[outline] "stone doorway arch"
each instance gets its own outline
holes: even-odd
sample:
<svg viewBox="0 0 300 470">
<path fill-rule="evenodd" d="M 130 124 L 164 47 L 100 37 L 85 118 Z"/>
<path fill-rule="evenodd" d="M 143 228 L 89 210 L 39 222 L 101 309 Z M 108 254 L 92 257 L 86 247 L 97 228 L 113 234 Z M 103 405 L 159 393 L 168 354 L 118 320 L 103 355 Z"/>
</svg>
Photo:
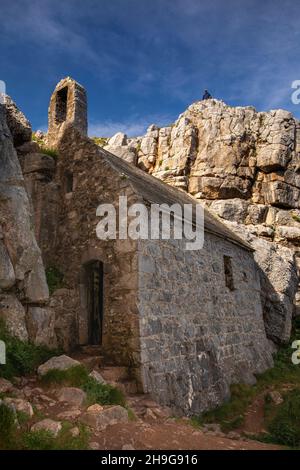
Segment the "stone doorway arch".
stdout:
<svg viewBox="0 0 300 470">
<path fill-rule="evenodd" d="M 81 280 L 80 284 L 82 312 L 81 319 L 79 323 L 79 336 L 81 344 L 102 345 L 103 335 L 104 298 L 104 267 L 102 261 L 94 259 L 83 264 L 81 270 Z"/>
</svg>

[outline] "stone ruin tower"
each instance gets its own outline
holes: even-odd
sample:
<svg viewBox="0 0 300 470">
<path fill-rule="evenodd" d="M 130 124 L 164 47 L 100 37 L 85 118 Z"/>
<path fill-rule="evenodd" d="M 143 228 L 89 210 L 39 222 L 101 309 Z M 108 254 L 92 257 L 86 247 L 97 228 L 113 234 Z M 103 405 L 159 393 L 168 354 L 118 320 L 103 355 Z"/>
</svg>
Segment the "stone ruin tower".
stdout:
<svg viewBox="0 0 300 470">
<path fill-rule="evenodd" d="M 48 113 L 48 133 L 47 138 L 49 146 L 55 146 L 56 143 L 61 130 L 66 124 L 70 124 L 79 130 L 83 135 L 87 135 L 87 98 L 85 89 L 77 82 L 71 78 L 68 77 L 61 80 L 57 85 L 51 97 Z"/>
</svg>

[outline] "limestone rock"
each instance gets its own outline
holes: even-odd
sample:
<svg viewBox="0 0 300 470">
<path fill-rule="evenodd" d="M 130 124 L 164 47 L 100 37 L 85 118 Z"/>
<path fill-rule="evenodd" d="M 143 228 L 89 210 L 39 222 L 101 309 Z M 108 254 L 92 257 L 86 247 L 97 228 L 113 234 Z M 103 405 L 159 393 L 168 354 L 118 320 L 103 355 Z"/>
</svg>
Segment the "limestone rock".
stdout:
<svg viewBox="0 0 300 470">
<path fill-rule="evenodd" d="M 99 372 L 95 370 L 93 370 L 89 375 L 89 377 L 93 378 L 95 380 L 99 383 L 101 384 L 105 384 L 106 382 L 105 380 Z"/>
<path fill-rule="evenodd" d="M 13 407 L 16 411 L 24 413 L 30 417 L 32 417 L 34 414 L 32 406 L 29 402 L 23 399 L 19 398 L 4 398 L 4 403 Z"/>
<path fill-rule="evenodd" d="M 151 125 L 144 136 L 128 141 L 127 146 L 134 146 L 138 151 L 138 166 L 157 177 L 163 179 L 168 183 L 186 190 L 199 199 L 251 199 L 255 204 L 272 205 L 290 208 L 299 208 L 300 194 L 299 157 L 300 126 L 297 120 L 288 112 L 281 110 L 265 112 L 258 112 L 252 107 L 231 107 L 218 100 L 212 99 L 193 103 L 177 120 L 172 127 L 159 129 Z M 253 220 L 249 223 L 261 223 L 265 220 Z M 185 176 L 186 181 L 178 179 Z"/>
<path fill-rule="evenodd" d="M 78 427 L 77 426 L 75 427 L 71 429 L 70 428 L 70 433 L 72 437 L 78 437 L 80 435 L 80 431 Z"/>
<path fill-rule="evenodd" d="M 254 225 L 264 223 L 266 220 L 267 215 L 268 211 L 268 206 L 260 204 L 255 205 L 251 204 L 248 208 L 248 212 L 247 217 L 245 222 L 247 223 L 254 224 Z"/>
<path fill-rule="evenodd" d="M 13 294 L 9 294 L 3 295 L 0 294 L 0 318 L 4 319 L 7 328 L 11 335 L 16 337 L 23 341 L 28 341 L 28 335 L 26 326 L 26 322 L 25 311 L 23 306 Z"/>
<path fill-rule="evenodd" d="M 126 409 L 118 405 L 97 411 L 93 410 L 87 411 L 80 416 L 80 421 L 98 431 L 104 430 L 107 426 L 122 423 L 128 422 L 128 413 Z"/>
<path fill-rule="evenodd" d="M 29 302 L 38 303 L 43 303 L 48 301 L 49 295 L 41 253 L 35 238 L 30 202 L 24 186 L 24 181 L 18 159 L 7 124 L 5 110 L 4 106 L 0 105 L 0 164 L 1 168 L 0 177 L 0 217 L 7 253 L 14 270 L 15 279 L 21 292 L 20 298 L 23 297 Z M 17 136 L 22 134 L 23 138 L 17 137 L 18 144 L 22 144 L 26 139 L 22 133 L 26 131 L 26 126 L 12 105 L 10 117 L 10 125 Z"/>
<path fill-rule="evenodd" d="M 112 147 L 125 146 L 127 143 L 127 138 L 126 134 L 122 133 L 123 132 L 119 132 L 109 139 L 108 144 L 108 145 Z"/>
<path fill-rule="evenodd" d="M 7 124 L 12 135 L 15 146 L 19 146 L 26 142 L 31 141 L 32 130 L 29 122 L 10 97 L 6 96 L 4 105 L 6 109 L 6 114 Z"/>
<path fill-rule="evenodd" d="M 24 285 L 26 300 L 29 302 L 37 304 L 42 304 L 46 303 L 49 299 L 49 291 L 47 283 L 46 278 L 44 267 L 42 260 L 39 255 L 36 259 L 35 263 L 32 263 L 32 267 L 30 272 L 25 274 Z"/>
<path fill-rule="evenodd" d="M 46 362 L 38 367 L 38 374 L 42 376 L 46 374 L 49 370 L 55 369 L 62 370 L 66 370 L 71 368 L 75 366 L 79 366 L 80 362 L 69 357 L 65 355 L 60 355 L 62 356 L 56 356 L 50 359 Z"/>
<path fill-rule="evenodd" d="M 14 387 L 13 387 L 12 383 L 7 380 L 3 378 L 0 378 L 0 393 L 7 393 L 12 391 Z"/>
<path fill-rule="evenodd" d="M 131 147 L 125 146 L 115 146 L 108 145 L 103 148 L 111 153 L 112 153 L 128 162 L 133 164 L 136 165 L 137 161 L 137 155 L 135 149 Z"/>
<path fill-rule="evenodd" d="M 282 396 L 281 393 L 275 390 L 268 392 L 268 395 L 271 399 L 274 404 L 276 405 L 280 405 L 284 401 Z"/>
<path fill-rule="evenodd" d="M 58 400 L 62 402 L 66 402 L 72 405 L 79 406 L 83 404 L 87 397 L 86 393 L 82 390 L 78 388 L 72 387 L 63 387 L 58 393 Z"/>
<path fill-rule="evenodd" d="M 69 410 L 62 412 L 57 415 L 58 419 L 65 420 L 74 420 L 78 418 L 79 415 L 80 417 L 81 411 L 78 409 L 73 409 Z"/>
<path fill-rule="evenodd" d="M 40 431 L 42 430 L 50 432 L 55 438 L 58 435 L 62 428 L 62 426 L 60 422 L 55 421 L 51 419 L 43 419 L 43 420 L 36 423 L 31 427 L 31 431 L 35 432 L 36 431 Z"/>
<path fill-rule="evenodd" d="M 6 248 L 2 240 L 0 238 L 0 289 L 8 289 L 10 288 L 14 285 L 15 281 L 15 275 L 13 266 Z"/>
<path fill-rule="evenodd" d="M 94 412 L 92 413 L 102 412 L 104 408 L 104 407 L 99 404 L 94 404 L 90 406 L 87 409 L 88 412 Z"/>
<path fill-rule="evenodd" d="M 57 341 L 55 331 L 54 329 L 55 325 L 55 317 L 54 313 L 51 309 L 47 308 L 37 307 L 29 307 L 26 314 L 28 335 L 31 341 L 38 345 L 45 345 L 51 348 L 57 348 Z"/>
<path fill-rule="evenodd" d="M 230 199 L 213 201 L 210 207 L 214 212 L 222 218 L 232 221 L 240 222 L 244 222 L 246 218 L 247 214 L 247 210 L 250 202 L 236 198 L 238 199 Z"/>
<path fill-rule="evenodd" d="M 298 246 L 300 245 L 300 228 L 294 227 L 279 226 L 278 228 L 277 226 L 276 234 L 278 238 L 285 240 L 287 240 Z"/>
</svg>

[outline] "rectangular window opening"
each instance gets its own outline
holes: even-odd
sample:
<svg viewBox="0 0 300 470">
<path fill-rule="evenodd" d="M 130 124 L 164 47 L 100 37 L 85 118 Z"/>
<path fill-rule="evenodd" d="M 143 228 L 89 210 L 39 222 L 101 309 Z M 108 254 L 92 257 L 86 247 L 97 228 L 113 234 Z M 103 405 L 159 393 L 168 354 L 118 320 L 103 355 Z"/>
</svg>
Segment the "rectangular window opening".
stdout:
<svg viewBox="0 0 300 470">
<path fill-rule="evenodd" d="M 224 255 L 224 265 L 225 281 L 226 287 L 227 287 L 232 291 L 235 289 L 234 284 L 233 274 L 232 261 L 231 257 Z"/>
<path fill-rule="evenodd" d="M 56 121 L 57 123 L 61 123 L 65 121 L 67 116 L 67 109 L 68 91 L 68 87 L 63 88 L 57 92 L 56 97 Z"/>
</svg>

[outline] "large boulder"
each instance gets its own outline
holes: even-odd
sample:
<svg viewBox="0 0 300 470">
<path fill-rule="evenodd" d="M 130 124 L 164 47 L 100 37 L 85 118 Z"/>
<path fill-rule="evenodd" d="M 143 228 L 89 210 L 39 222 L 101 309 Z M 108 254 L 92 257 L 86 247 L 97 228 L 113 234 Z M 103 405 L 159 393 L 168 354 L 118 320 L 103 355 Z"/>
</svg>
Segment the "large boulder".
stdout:
<svg viewBox="0 0 300 470">
<path fill-rule="evenodd" d="M 125 146 L 114 146 L 108 145 L 104 147 L 104 149 L 110 152 L 132 164 L 136 165 L 137 161 L 137 155 L 135 149 L 131 147 Z"/>
<path fill-rule="evenodd" d="M 244 222 L 247 216 L 247 211 L 249 206 L 249 202 L 242 199 L 237 198 L 233 199 L 219 200 L 213 201 L 210 207 L 218 216 L 227 220 L 239 222 Z"/>
<path fill-rule="evenodd" d="M 57 370 L 67 370 L 75 366 L 79 366 L 80 362 L 71 358 L 70 357 L 65 355 L 60 355 L 62 356 L 57 356 L 53 357 L 43 364 L 39 366 L 38 370 L 38 374 L 41 376 L 45 375 L 49 371 L 54 369 Z"/>
<path fill-rule="evenodd" d="M 122 423 L 128 422 L 128 413 L 126 409 L 118 405 L 107 408 L 103 408 L 96 405 L 92 407 L 80 416 L 80 421 L 85 424 L 91 427 L 97 431 L 101 431 L 105 430 L 107 426 Z"/>
<path fill-rule="evenodd" d="M 71 405 L 77 406 L 81 406 L 85 401 L 87 397 L 86 393 L 82 390 L 78 388 L 72 387 L 63 387 L 58 393 L 58 400 L 61 402 L 65 402 Z"/>
<path fill-rule="evenodd" d="M 32 417 L 34 414 L 33 408 L 30 402 L 20 398 L 14 398 L 8 397 L 3 399 L 4 403 L 4 404 L 8 405 L 14 408 L 16 410 L 15 411 L 24 413 L 30 417 Z"/>
<path fill-rule="evenodd" d="M 57 436 L 62 429 L 62 425 L 61 422 L 55 421 L 51 419 L 46 418 L 36 423 L 31 427 L 31 431 L 34 432 L 42 431 L 46 431 L 52 434 L 53 436 L 54 437 L 58 437 Z"/>
<path fill-rule="evenodd" d="M 26 315 L 27 321 L 27 328 L 29 337 L 31 341 L 38 345 L 45 345 L 52 348 L 57 348 L 57 340 L 55 332 L 55 318 L 51 309 L 44 307 L 30 306 L 27 311 Z"/>
<path fill-rule="evenodd" d="M 127 138 L 126 134 L 122 133 L 123 132 L 119 132 L 117 133 L 109 139 L 108 144 L 110 146 L 114 147 L 123 146 L 127 144 Z"/>
<path fill-rule="evenodd" d="M 0 318 L 4 320 L 7 329 L 11 335 L 16 337 L 23 341 L 28 341 L 28 334 L 26 324 L 26 318 L 25 311 L 23 306 L 16 297 L 12 294 L 0 294 Z"/>
<path fill-rule="evenodd" d="M 7 124 L 13 138 L 14 146 L 19 146 L 27 142 L 31 141 L 32 133 L 31 125 L 22 112 L 18 109 L 16 105 L 10 97 L 6 95 L 4 105 L 6 109 L 6 114 Z"/>
</svg>

